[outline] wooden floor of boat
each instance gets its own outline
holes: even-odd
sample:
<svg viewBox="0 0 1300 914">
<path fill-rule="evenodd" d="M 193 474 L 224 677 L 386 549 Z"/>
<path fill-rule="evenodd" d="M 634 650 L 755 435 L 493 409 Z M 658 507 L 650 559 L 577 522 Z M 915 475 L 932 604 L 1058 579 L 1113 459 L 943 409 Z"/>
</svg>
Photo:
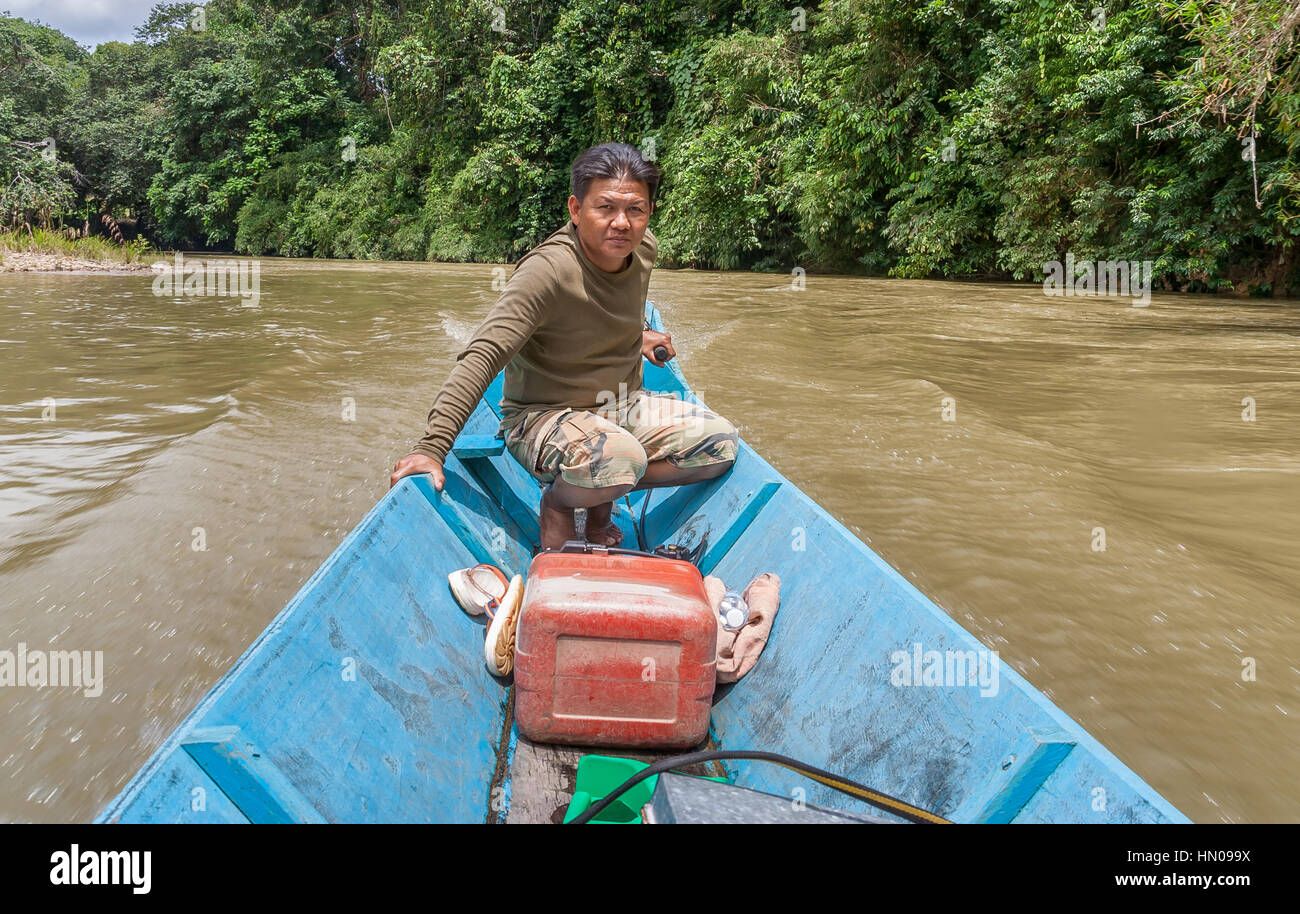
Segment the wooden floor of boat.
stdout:
<svg viewBox="0 0 1300 914">
<path fill-rule="evenodd" d="M 506 824 L 560 824 L 576 789 L 576 770 L 578 762 L 584 755 L 593 754 L 622 757 L 647 762 L 685 753 L 681 751 L 661 752 L 546 745 L 532 742 L 521 736 L 517 740 L 510 771 L 510 799 Z M 718 762 L 690 766 L 682 770 L 686 773 L 709 776 L 722 776 L 726 774 Z M 701 748 L 716 748 L 710 745 Z"/>
</svg>

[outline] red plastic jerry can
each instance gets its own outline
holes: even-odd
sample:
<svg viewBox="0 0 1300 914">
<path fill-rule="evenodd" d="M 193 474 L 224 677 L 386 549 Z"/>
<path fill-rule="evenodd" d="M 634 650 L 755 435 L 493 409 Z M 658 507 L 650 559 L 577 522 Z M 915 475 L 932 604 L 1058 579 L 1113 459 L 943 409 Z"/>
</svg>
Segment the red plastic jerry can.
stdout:
<svg viewBox="0 0 1300 914">
<path fill-rule="evenodd" d="M 594 746 L 686 748 L 699 744 L 707 735 L 716 677 L 717 624 L 698 569 L 689 562 L 670 558 L 554 552 L 542 552 L 532 560 L 524 593 L 515 654 L 515 715 L 519 733 L 536 742 Z"/>
</svg>

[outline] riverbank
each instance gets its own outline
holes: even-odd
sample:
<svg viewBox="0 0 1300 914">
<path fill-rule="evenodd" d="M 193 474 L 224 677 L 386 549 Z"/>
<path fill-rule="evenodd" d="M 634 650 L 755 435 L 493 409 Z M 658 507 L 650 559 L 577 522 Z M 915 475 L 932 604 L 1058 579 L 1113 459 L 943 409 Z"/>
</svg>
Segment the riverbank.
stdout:
<svg viewBox="0 0 1300 914">
<path fill-rule="evenodd" d="M 146 244 L 135 242 L 125 245 L 119 245 L 99 237 L 72 239 L 50 232 L 37 231 L 29 234 L 17 233 L 0 233 L 0 273 L 39 272 L 117 273 L 130 272 L 150 272 L 156 252 Z"/>
<path fill-rule="evenodd" d="M 90 260 L 59 254 L 0 251 L 0 273 L 39 272 L 115 273 L 130 272 L 152 272 L 149 264 L 117 262 L 104 260 Z"/>
</svg>

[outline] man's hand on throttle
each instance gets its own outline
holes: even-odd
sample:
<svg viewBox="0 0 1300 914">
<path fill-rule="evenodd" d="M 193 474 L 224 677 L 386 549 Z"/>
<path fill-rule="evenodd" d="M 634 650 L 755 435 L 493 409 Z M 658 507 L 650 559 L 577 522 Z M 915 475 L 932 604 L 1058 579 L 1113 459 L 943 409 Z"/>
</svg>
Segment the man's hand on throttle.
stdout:
<svg viewBox="0 0 1300 914">
<path fill-rule="evenodd" d="M 642 352 L 643 356 L 657 366 L 663 367 L 666 363 L 655 358 L 654 349 L 658 346 L 662 345 L 667 349 L 670 359 L 676 356 L 671 340 L 670 334 L 649 330 L 643 330 L 642 339 Z"/>
</svg>

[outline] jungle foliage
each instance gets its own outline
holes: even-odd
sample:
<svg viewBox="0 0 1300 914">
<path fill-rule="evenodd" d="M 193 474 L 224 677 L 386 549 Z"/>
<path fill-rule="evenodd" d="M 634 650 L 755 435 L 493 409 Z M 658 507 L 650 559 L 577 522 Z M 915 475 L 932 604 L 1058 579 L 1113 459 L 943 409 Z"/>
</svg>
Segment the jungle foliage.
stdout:
<svg viewBox="0 0 1300 914">
<path fill-rule="evenodd" d="M 632 143 L 656 159 L 666 173 L 653 223 L 663 266 L 857 272 L 908 277 L 1041 278 L 1044 262 L 1057 258 L 1152 260 L 1162 288 L 1300 293 L 1293 246 L 1300 231 L 1300 13 L 1292 0 L 1087 0 L 841 0 L 797 7 L 761 0 L 550 0 L 335 0 L 212 0 L 158 4 L 131 44 L 106 43 L 89 52 L 47 27 L 0 16 L 0 228 L 98 223 L 101 213 L 130 221 L 157 245 L 297 256 L 494 261 L 514 260 L 564 221 L 570 161 L 585 148 L 611 139 Z"/>
</svg>

